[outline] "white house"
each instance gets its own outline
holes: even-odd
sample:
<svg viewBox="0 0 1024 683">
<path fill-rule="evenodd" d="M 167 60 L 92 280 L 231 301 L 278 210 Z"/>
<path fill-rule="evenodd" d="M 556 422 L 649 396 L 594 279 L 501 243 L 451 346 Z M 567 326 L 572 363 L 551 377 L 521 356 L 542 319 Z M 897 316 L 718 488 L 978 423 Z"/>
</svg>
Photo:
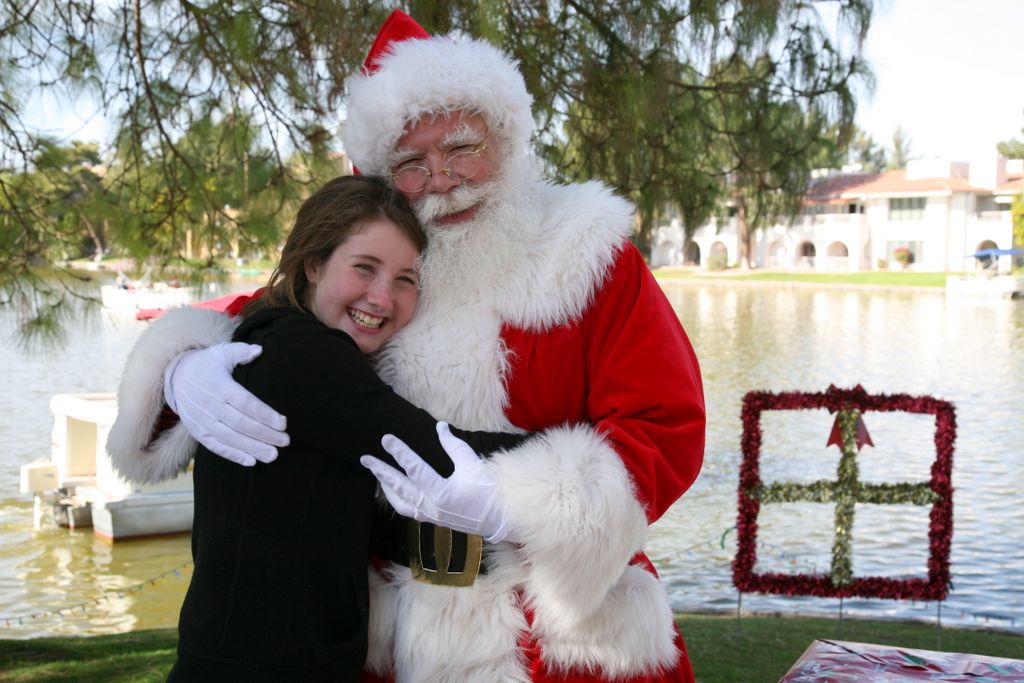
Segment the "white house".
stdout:
<svg viewBox="0 0 1024 683">
<path fill-rule="evenodd" d="M 926 271 L 963 271 L 984 267 L 989 261 L 969 257 L 977 251 L 992 248 L 1008 249 L 1013 246 L 1010 206 L 1014 196 L 1024 191 L 1024 160 L 1011 160 L 995 157 L 969 164 L 938 159 L 911 161 L 906 169 L 873 174 L 831 172 L 812 185 L 805 198 L 803 212 L 791 223 L 771 226 L 755 233 L 752 254 L 756 267 L 849 271 L 896 267 L 896 251 L 910 252 L 908 268 Z M 677 218 L 654 232 L 651 267 L 688 264 L 714 267 L 738 265 L 739 243 L 735 217 L 720 222 L 713 220 L 697 229 L 688 242 Z"/>
</svg>

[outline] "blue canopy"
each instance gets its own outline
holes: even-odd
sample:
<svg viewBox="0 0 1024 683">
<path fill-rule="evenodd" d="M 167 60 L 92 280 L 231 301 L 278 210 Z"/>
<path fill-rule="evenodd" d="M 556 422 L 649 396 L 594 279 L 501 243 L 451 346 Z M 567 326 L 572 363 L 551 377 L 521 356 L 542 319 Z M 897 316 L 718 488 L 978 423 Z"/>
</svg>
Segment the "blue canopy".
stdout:
<svg viewBox="0 0 1024 683">
<path fill-rule="evenodd" d="M 966 257 L 967 258 L 990 258 L 1004 256 L 1011 256 L 1024 255 L 1024 250 L 1020 249 L 997 249 L 991 248 L 978 251 L 973 254 Z"/>
</svg>

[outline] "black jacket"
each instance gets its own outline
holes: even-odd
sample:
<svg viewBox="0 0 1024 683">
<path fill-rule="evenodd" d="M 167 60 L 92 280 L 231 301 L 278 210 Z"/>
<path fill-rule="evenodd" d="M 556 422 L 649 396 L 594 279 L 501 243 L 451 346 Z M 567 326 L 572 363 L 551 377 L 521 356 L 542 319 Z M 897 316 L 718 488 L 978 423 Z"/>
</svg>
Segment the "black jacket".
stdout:
<svg viewBox="0 0 1024 683">
<path fill-rule="evenodd" d="M 350 336 L 322 324 L 308 313 L 294 308 L 277 307 L 261 310 L 241 323 L 233 339 L 262 345 L 261 357 L 235 370 L 235 379 L 286 417 L 291 442 L 272 463 L 242 468 L 200 447 L 194 465 L 195 507 L 192 541 L 195 570 L 180 614 L 178 658 L 169 681 L 356 681 L 366 657 L 368 605 L 367 573 L 376 481 L 357 461 L 368 452 L 396 465 L 379 444 L 383 433 L 398 435 L 445 476 L 453 469 L 437 438 L 434 418 L 395 394 L 377 376 Z M 454 431 L 481 453 L 520 443 L 521 436 Z"/>
</svg>

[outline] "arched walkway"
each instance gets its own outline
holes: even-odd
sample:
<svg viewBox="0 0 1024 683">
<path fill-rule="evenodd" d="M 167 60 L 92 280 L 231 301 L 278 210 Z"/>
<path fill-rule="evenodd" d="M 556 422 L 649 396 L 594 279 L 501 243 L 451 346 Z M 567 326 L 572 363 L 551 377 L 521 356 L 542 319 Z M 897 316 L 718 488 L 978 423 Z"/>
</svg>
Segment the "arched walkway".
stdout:
<svg viewBox="0 0 1024 683">
<path fill-rule="evenodd" d="M 701 261 L 701 251 L 699 246 L 695 241 L 691 241 L 686 244 L 685 251 L 684 265 L 700 265 Z"/>
<path fill-rule="evenodd" d="M 781 241 L 775 240 L 770 244 L 768 252 L 767 265 L 770 268 L 775 268 L 787 266 L 787 249 Z"/>
<path fill-rule="evenodd" d="M 847 247 L 842 241 L 834 241 L 828 247 L 826 253 L 826 268 L 829 270 L 842 270 L 844 271 L 849 269 L 849 252 Z"/>
<path fill-rule="evenodd" d="M 986 255 L 985 256 L 975 257 L 976 264 L 984 269 L 994 268 L 999 260 L 996 256 Z M 975 249 L 975 253 L 985 250 L 994 249 L 998 249 L 998 245 L 993 240 L 984 240 L 979 243 Z"/>
<path fill-rule="evenodd" d="M 813 243 L 809 241 L 803 241 L 799 246 L 797 252 L 797 265 L 801 267 L 814 268 L 815 264 L 816 249 Z"/>
</svg>

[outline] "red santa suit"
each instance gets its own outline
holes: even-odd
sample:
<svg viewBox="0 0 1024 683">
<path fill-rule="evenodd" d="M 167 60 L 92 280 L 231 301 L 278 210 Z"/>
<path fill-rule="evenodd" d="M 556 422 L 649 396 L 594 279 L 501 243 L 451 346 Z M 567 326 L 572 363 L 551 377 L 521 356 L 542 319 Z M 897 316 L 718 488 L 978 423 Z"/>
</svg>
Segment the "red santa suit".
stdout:
<svg viewBox="0 0 1024 683">
<path fill-rule="evenodd" d="M 489 463 L 516 531 L 518 544 L 498 544 L 485 559 L 489 571 L 468 588 L 439 588 L 414 581 L 405 567 L 388 572 L 396 608 L 394 644 L 383 653 L 371 652 L 371 667 L 385 670 L 393 653 L 400 681 L 691 681 L 690 666 L 678 642 L 668 598 L 642 553 L 649 522 L 659 518 L 694 480 L 701 465 L 704 440 L 703 398 L 697 362 L 678 320 L 638 252 L 625 239 L 632 221 L 630 205 L 595 184 L 556 187 L 540 184 L 518 198 L 515 223 L 524 226 L 486 269 L 477 269 L 479 280 L 458 276 L 431 281 L 431 254 L 423 266 L 425 289 L 416 318 L 390 344 L 377 364 L 380 374 L 407 398 L 456 424 L 491 430 L 525 430 L 539 433 L 518 448 L 493 455 Z"/>
<path fill-rule="evenodd" d="M 415 580 L 407 567 L 396 565 L 371 572 L 371 640 L 366 669 L 383 679 L 428 683 L 499 683 L 537 681 L 693 681 L 693 674 L 665 592 L 643 552 L 648 524 L 659 518 L 695 480 L 702 461 L 705 421 L 698 362 L 676 316 L 628 236 L 633 223 L 631 206 L 596 183 L 558 187 L 542 182 L 524 158 L 531 127 L 530 100 L 515 65 L 487 43 L 458 37 L 431 38 L 398 14 L 388 22 L 414 38 L 391 43 L 379 37 L 367 71 L 351 81 L 345 148 L 363 172 L 386 173 L 389 156 L 406 123 L 422 114 L 463 109 L 480 113 L 506 147 L 505 171 L 491 204 L 463 236 L 433 233 L 422 269 L 424 287 L 416 317 L 384 349 L 376 361 L 381 376 L 410 401 L 463 428 L 536 432 L 521 447 L 496 454 L 487 462 L 515 531 L 515 541 L 486 547 L 486 570 L 468 587 L 435 586 Z M 179 351 L 228 339 L 231 325 L 205 310 L 161 318 L 133 352 L 121 386 L 123 406 L 108 447 L 123 472 L 143 481 L 164 477 L 186 465 L 194 445 L 180 424 L 149 443 L 161 410 L 162 369 Z"/>
</svg>

